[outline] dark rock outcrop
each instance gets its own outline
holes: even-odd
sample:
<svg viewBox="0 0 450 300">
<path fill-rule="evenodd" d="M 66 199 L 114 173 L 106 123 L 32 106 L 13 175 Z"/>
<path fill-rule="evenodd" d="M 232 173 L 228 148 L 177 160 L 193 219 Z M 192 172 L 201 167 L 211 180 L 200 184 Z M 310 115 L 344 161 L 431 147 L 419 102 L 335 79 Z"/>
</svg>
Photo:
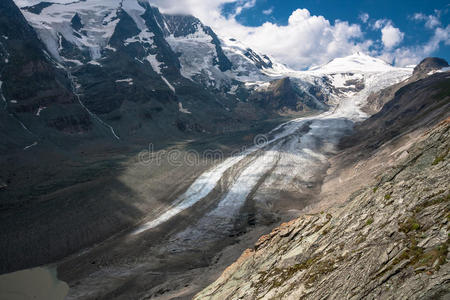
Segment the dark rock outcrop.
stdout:
<svg viewBox="0 0 450 300">
<path fill-rule="evenodd" d="M 362 110 L 371 115 L 376 114 L 382 109 L 385 104 L 394 98 L 396 94 L 401 88 L 418 80 L 423 79 L 431 75 L 433 75 L 434 71 L 439 70 L 447 66 L 447 62 L 443 59 L 439 58 L 426 58 L 414 69 L 414 73 L 411 77 L 406 80 L 370 95 L 365 106 Z"/>
<path fill-rule="evenodd" d="M 72 138 L 70 132 L 76 132 L 77 136 L 89 134 L 90 126 L 79 127 L 73 128 L 73 122 L 60 122 L 58 127 L 50 126 L 51 120 L 59 117 L 61 112 L 72 119 L 84 120 L 87 125 L 91 124 L 90 115 L 80 104 L 72 91 L 72 84 L 65 71 L 58 67 L 45 52 L 45 47 L 12 0 L 0 1 L 0 80 L 2 81 L 1 92 L 4 103 L 2 103 L 0 126 L 9 130 L 2 130 L 2 135 L 9 135 L 0 141 L 0 149 L 7 148 L 9 153 L 25 146 L 45 136 L 51 136 L 56 139 Z"/>
<path fill-rule="evenodd" d="M 421 80 L 415 81 L 402 87 L 394 93 L 394 98 L 383 106 L 381 110 L 367 120 L 356 126 L 356 131 L 354 135 L 343 139 L 341 146 L 346 147 L 357 144 L 364 143 L 368 149 L 375 149 L 387 141 L 400 134 L 404 134 L 421 127 L 429 127 L 434 125 L 448 115 L 450 110 L 450 92 L 449 88 L 450 84 L 450 80 L 447 73 L 439 73 L 427 77 Z"/>
<path fill-rule="evenodd" d="M 251 103 L 255 103 L 259 106 L 269 111 L 275 111 L 283 113 L 289 112 L 300 112 L 323 109 L 324 107 L 318 104 L 312 97 L 295 86 L 292 82 L 290 78 L 287 77 L 282 79 L 272 81 L 267 88 L 258 89 L 250 96 L 249 101 Z"/>
<path fill-rule="evenodd" d="M 24 7 L 23 9 L 35 14 L 40 14 L 42 10 L 52 5 L 54 3 L 48 2 L 46 2 L 44 1 L 32 6 Z"/>
<path fill-rule="evenodd" d="M 79 16 L 77 12 L 72 19 L 71 22 L 72 28 L 76 30 L 77 31 L 78 31 L 83 28 L 83 24 L 82 24 L 80 16 Z"/>
<path fill-rule="evenodd" d="M 263 57 L 259 56 L 256 52 L 255 53 L 252 49 L 248 48 L 244 55 L 255 63 L 256 66 L 261 69 L 266 68 L 270 68 L 274 65 L 273 64 L 269 57 L 264 55 Z"/>
<path fill-rule="evenodd" d="M 424 74 L 426 74 L 432 71 L 441 69 L 449 66 L 448 62 L 445 60 L 441 58 L 433 57 L 428 57 L 421 61 L 414 69 L 413 75 Z"/>
</svg>

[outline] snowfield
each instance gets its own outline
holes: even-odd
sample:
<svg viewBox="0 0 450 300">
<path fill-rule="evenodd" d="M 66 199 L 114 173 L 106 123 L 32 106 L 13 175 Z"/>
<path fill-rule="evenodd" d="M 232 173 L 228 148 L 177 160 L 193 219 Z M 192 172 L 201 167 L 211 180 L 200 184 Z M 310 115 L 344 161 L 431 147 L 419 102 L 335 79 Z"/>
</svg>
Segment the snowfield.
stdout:
<svg viewBox="0 0 450 300">
<path fill-rule="evenodd" d="M 40 14 L 36 14 L 22 8 L 22 12 L 27 20 L 36 30 L 40 38 L 45 44 L 51 55 L 61 61 L 65 60 L 60 55 L 62 37 L 69 42 L 80 48 L 86 48 L 90 51 L 92 60 L 98 60 L 101 56 L 101 49 L 107 46 L 108 42 L 112 35 L 119 20 L 115 17 L 121 0 L 110 0 L 106 1 L 96 0 L 90 0 L 88 1 L 52 1 L 54 4 L 43 9 Z M 71 21 L 75 14 L 79 16 L 83 25 L 84 34 L 76 34 L 71 26 Z M 19 7 L 23 7 L 35 4 L 42 1 L 16 1 Z M 139 6 L 136 1 L 136 5 Z"/>
</svg>

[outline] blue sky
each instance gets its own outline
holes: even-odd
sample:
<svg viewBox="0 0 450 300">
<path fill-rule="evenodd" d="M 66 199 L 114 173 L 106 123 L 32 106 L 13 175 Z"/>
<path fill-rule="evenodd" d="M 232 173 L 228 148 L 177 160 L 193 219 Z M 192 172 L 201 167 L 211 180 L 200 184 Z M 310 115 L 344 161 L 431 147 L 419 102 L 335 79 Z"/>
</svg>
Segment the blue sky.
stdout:
<svg viewBox="0 0 450 300">
<path fill-rule="evenodd" d="M 234 37 L 258 51 L 265 53 L 294 68 L 303 69 L 326 62 L 336 57 L 340 57 L 361 51 L 400 66 L 418 63 L 425 56 L 438 56 L 450 61 L 450 2 L 437 0 L 433 1 L 413 0 L 404 1 L 382 0 L 341 1 L 309 0 L 210 0 L 206 1 L 190 0 L 149 0 L 167 12 L 193 14 L 209 25 L 222 37 Z"/>
<path fill-rule="evenodd" d="M 436 15 L 436 10 L 439 11 L 439 19 L 443 27 L 449 26 L 450 17 L 450 1 L 426 1 L 420 0 L 410 1 L 375 0 L 355 1 L 346 0 L 342 1 L 310 0 L 292 1 L 259 0 L 255 3 L 254 7 L 244 10 L 235 19 L 240 23 L 247 26 L 260 26 L 266 22 L 270 22 L 282 25 L 287 25 L 289 16 L 298 8 L 305 8 L 309 10 L 312 15 L 319 15 L 323 16 L 331 22 L 338 19 L 352 23 L 360 24 L 365 33 L 364 37 L 375 40 L 381 38 L 381 34 L 379 30 L 374 30 L 371 25 L 375 20 L 385 19 L 392 20 L 392 23 L 404 33 L 404 38 L 400 44 L 404 46 L 413 46 L 418 44 L 427 42 L 433 33 L 433 30 L 424 26 L 425 20 L 415 17 L 417 13 L 427 16 Z M 443 43 L 437 51 L 434 51 L 433 55 L 445 58 L 450 62 L 450 46 Z M 223 14 L 228 15 L 235 9 L 238 4 L 234 3 L 230 3 L 223 6 Z M 364 14 L 369 14 L 369 22 L 365 23 L 360 19 Z"/>
</svg>

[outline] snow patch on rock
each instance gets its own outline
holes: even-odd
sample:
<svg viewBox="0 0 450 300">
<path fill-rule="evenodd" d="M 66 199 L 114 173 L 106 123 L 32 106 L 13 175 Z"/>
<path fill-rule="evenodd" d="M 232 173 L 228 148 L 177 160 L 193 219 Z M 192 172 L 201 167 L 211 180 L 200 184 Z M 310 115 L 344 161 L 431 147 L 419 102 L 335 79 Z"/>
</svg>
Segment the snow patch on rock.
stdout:
<svg viewBox="0 0 450 300">
<path fill-rule="evenodd" d="M 178 103 L 179 109 L 179 111 L 186 114 L 191 114 L 191 112 L 185 108 L 184 108 L 182 103 L 180 102 Z"/>
<path fill-rule="evenodd" d="M 173 85 L 163 76 L 161 76 L 162 79 L 173 93 L 176 93 L 176 91 Z"/>
<path fill-rule="evenodd" d="M 102 66 L 99 62 L 92 60 L 87 63 L 89 64 L 98 66 Z"/>
<path fill-rule="evenodd" d="M 155 35 L 147 29 L 144 29 L 136 36 L 129 38 L 128 38 L 124 41 L 124 45 L 127 46 L 132 43 L 137 43 L 135 42 L 143 43 L 147 43 L 151 44 L 153 43 L 153 39 Z"/>
<path fill-rule="evenodd" d="M 34 143 L 23 148 L 23 150 L 27 150 L 38 145 L 38 142 L 34 142 Z"/>
<path fill-rule="evenodd" d="M 37 113 L 36 111 L 36 116 L 38 116 L 39 117 L 42 111 L 46 109 L 48 107 L 39 107 Z"/>
<path fill-rule="evenodd" d="M 162 74 L 161 69 L 161 65 L 163 65 L 163 62 L 158 61 L 156 57 L 156 54 L 154 55 L 151 54 L 147 56 L 146 59 L 151 65 L 153 70 L 157 73 L 161 75 Z"/>
<path fill-rule="evenodd" d="M 128 83 L 129 85 L 133 85 L 134 83 L 132 78 L 127 78 L 125 79 L 121 79 L 114 81 L 117 83 Z"/>
</svg>

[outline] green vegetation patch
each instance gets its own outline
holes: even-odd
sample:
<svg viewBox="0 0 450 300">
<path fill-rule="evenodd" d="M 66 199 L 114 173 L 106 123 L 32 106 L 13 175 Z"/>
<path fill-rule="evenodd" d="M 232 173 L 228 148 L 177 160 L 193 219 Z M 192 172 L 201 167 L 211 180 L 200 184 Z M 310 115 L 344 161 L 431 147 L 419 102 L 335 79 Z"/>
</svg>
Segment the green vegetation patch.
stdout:
<svg viewBox="0 0 450 300">
<path fill-rule="evenodd" d="M 418 221 L 415 217 L 411 217 L 409 218 L 403 222 L 399 223 L 399 231 L 404 233 L 407 234 L 410 232 L 419 230 L 421 227 L 420 223 Z"/>
<path fill-rule="evenodd" d="M 444 161 L 448 154 L 450 149 L 447 149 L 445 152 L 437 156 L 433 162 L 432 161 L 432 165 L 436 165 L 443 161 Z"/>
<path fill-rule="evenodd" d="M 364 242 L 365 240 L 366 242 L 366 237 L 363 235 L 359 233 L 357 238 L 355 244 L 358 245 Z"/>
<path fill-rule="evenodd" d="M 329 273 L 336 269 L 336 263 L 346 258 L 343 256 L 339 256 L 335 259 L 323 259 L 323 254 L 316 254 L 305 261 L 285 268 L 275 268 L 269 271 L 258 272 L 260 276 L 258 282 L 252 284 L 251 286 L 257 289 L 266 288 L 269 290 L 283 286 L 288 279 L 292 278 L 297 272 L 306 271 L 304 283 L 309 286 L 313 285 L 320 277 Z"/>
<path fill-rule="evenodd" d="M 434 199 L 430 201 L 427 201 L 416 206 L 415 209 L 415 213 L 418 213 L 424 209 L 431 206 L 437 205 L 443 203 L 449 202 L 450 200 L 450 194 L 447 194 L 447 195 Z M 441 193 L 444 191 L 440 192 Z"/>
<path fill-rule="evenodd" d="M 449 238 L 447 241 L 437 246 L 433 249 L 429 251 L 421 253 L 421 255 L 414 256 L 412 261 L 416 267 L 424 266 L 430 268 L 434 266 L 434 268 L 437 272 L 440 268 L 440 266 L 444 265 L 447 261 L 447 257 L 449 244 Z"/>
</svg>

